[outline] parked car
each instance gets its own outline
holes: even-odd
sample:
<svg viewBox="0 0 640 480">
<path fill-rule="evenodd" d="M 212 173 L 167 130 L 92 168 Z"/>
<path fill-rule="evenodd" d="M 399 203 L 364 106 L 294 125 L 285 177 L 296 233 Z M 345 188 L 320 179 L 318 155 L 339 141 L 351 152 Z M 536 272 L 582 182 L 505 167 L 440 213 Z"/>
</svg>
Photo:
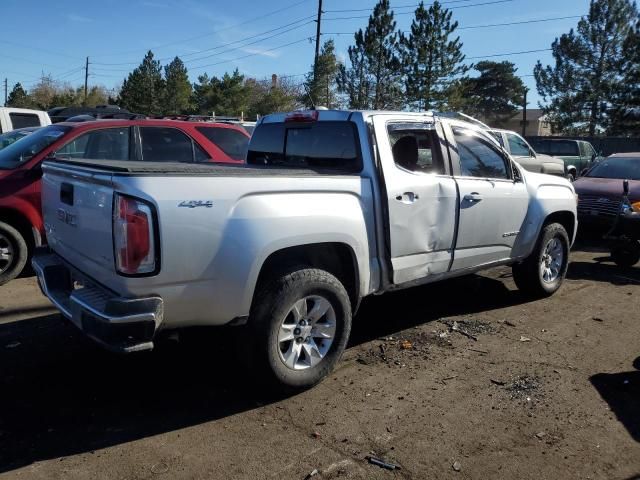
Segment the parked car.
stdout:
<svg viewBox="0 0 640 480">
<path fill-rule="evenodd" d="M 547 155 L 537 153 L 527 142 L 527 141 L 515 132 L 501 129 L 491 129 L 489 132 L 512 157 L 522 166 L 527 170 L 532 172 L 550 174 L 565 177 L 569 175 L 565 170 L 565 165 L 564 160 Z"/>
<path fill-rule="evenodd" d="M 0 286 L 16 277 L 22 271 L 35 247 L 45 243 L 45 230 L 41 214 L 40 188 L 41 166 L 42 160 L 48 157 L 130 161 L 140 160 L 158 162 L 174 161 L 191 163 L 206 162 L 243 163 L 249 136 L 241 127 L 224 124 L 153 120 L 103 120 L 75 123 L 58 123 L 41 129 L 0 151 L 0 245 L 4 245 L 0 259 Z"/>
<path fill-rule="evenodd" d="M 0 107 L 0 134 L 27 127 L 36 127 L 51 125 L 51 120 L 46 112 L 37 110 L 6 107 Z"/>
<path fill-rule="evenodd" d="M 581 140 L 545 138 L 541 139 L 532 140 L 531 143 L 536 152 L 560 158 L 564 161 L 566 171 L 574 180 L 585 173 L 593 163 L 597 161 L 601 158 L 594 148 L 589 142 Z"/>
<path fill-rule="evenodd" d="M 103 346 L 123 353 L 153 348 L 156 333 L 182 327 L 247 324 L 238 348 L 250 359 L 257 377 L 283 387 L 302 388 L 316 384 L 332 370 L 348 343 L 352 316 L 364 296 L 450 278 L 499 265 L 512 265 L 515 282 L 524 292 L 537 296 L 553 295 L 563 281 L 576 228 L 576 200 L 573 187 L 566 179 L 527 172 L 519 166 L 482 130 L 469 123 L 432 115 L 401 112 L 310 111 L 270 115 L 260 120 L 251 139 L 246 166 L 188 166 L 176 163 L 144 165 L 132 162 L 45 161 L 43 184 L 43 204 L 50 249 L 39 250 L 32 261 L 44 293 L 74 324 Z"/>
<path fill-rule="evenodd" d="M 96 119 L 119 119 L 123 120 L 132 119 L 140 119 L 145 118 L 144 115 L 135 114 L 127 110 L 116 105 L 101 105 L 94 107 L 73 106 L 71 107 L 55 107 L 49 110 L 48 113 L 51 119 L 52 123 L 67 122 L 70 118 L 87 115 Z"/>
<path fill-rule="evenodd" d="M 27 127 L 14 130 L 0 135 L 0 150 L 10 145 L 18 140 L 27 136 L 42 127 Z"/>
<path fill-rule="evenodd" d="M 578 214 L 581 227 L 594 231 L 604 232 L 610 228 L 620 208 L 620 199 L 623 193 L 623 180 L 629 180 L 629 199 L 634 208 L 640 210 L 640 152 L 632 153 L 614 154 L 598 162 L 581 178 L 574 183 L 576 192 L 579 196 L 578 209 Z"/>
</svg>

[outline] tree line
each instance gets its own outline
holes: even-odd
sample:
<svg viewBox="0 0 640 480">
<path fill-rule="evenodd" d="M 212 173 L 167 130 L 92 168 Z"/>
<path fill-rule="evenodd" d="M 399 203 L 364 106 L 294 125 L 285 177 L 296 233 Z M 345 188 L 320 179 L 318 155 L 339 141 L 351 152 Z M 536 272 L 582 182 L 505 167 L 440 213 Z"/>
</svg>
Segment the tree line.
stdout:
<svg viewBox="0 0 640 480">
<path fill-rule="evenodd" d="M 190 82 L 187 68 L 179 56 L 163 67 L 150 50 L 139 66 L 127 75 L 116 98 L 110 99 L 102 87 L 92 87 L 87 104 L 114 101 L 133 112 L 151 115 L 208 114 L 254 117 L 274 112 L 321 105 L 329 108 L 462 111 L 495 126 L 501 126 L 516 115 L 524 100 L 525 86 L 512 62 L 481 61 L 474 64 L 467 62 L 452 11 L 437 0 L 427 7 L 420 1 L 407 32 L 399 31 L 388 0 L 378 0 L 365 28 L 355 32 L 353 42 L 347 51 L 348 60 L 343 63 L 338 60 L 333 40 L 324 41 L 318 60 L 300 84 L 291 77 L 261 80 L 247 77 L 237 70 L 218 76 L 200 75 L 194 83 Z M 633 0 L 591 0 L 588 14 L 579 21 L 576 29 L 557 38 L 551 46 L 554 64 L 543 66 L 539 60 L 534 70 L 537 89 L 543 100 L 540 105 L 550 122 L 554 131 L 567 134 L 599 134 L 636 135 L 640 133 L 640 16 Z M 11 93 L 8 105 L 47 107 L 60 104 L 80 104 L 84 102 L 83 91 L 66 86 L 54 88 L 55 83 L 49 77 L 27 93 L 18 83 Z"/>
</svg>

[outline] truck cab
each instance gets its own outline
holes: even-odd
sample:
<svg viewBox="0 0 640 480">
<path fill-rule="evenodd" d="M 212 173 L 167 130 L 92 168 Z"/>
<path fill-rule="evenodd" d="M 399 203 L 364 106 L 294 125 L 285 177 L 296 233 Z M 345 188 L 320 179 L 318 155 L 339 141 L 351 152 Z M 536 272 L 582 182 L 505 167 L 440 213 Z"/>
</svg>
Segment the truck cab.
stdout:
<svg viewBox="0 0 640 480">
<path fill-rule="evenodd" d="M 43 111 L 29 109 L 6 107 L 0 107 L 0 134 L 8 132 L 16 129 L 30 127 L 40 127 L 50 125 L 52 122 L 47 112 Z"/>
</svg>

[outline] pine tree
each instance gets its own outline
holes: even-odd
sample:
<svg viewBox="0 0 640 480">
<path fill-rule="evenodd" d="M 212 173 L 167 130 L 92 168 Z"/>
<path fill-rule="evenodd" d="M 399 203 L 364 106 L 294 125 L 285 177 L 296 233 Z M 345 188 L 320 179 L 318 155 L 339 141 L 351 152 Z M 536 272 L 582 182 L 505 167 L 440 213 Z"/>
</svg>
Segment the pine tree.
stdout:
<svg viewBox="0 0 640 480">
<path fill-rule="evenodd" d="M 164 84 L 160 62 L 155 60 L 152 52 L 148 51 L 139 67 L 129 74 L 128 78 L 124 80 L 120 93 L 119 104 L 123 107 L 133 112 L 149 115 L 160 115 L 162 112 L 161 102 L 164 95 Z"/>
<path fill-rule="evenodd" d="M 469 102 L 466 109 L 469 114 L 480 116 L 485 122 L 497 127 L 503 126 L 505 122 L 514 116 L 523 102 L 523 97 L 525 86 L 523 82 L 516 74 L 517 69 L 513 63 L 506 61 L 501 62 L 481 61 L 473 67 L 480 73 L 479 77 L 467 79 Z"/>
<path fill-rule="evenodd" d="M 587 133 L 590 137 L 605 131 L 611 127 L 611 111 L 614 94 L 618 89 L 625 89 L 621 75 L 624 62 L 623 44 L 639 14 L 635 3 L 628 0 L 591 0 L 589 14 L 578 22 L 577 28 L 555 40 L 552 45 L 552 52 L 556 65 L 543 67 L 539 61 L 534 70 L 538 91 L 545 103 L 542 108 L 548 116 L 554 129 L 567 133 Z"/>
<path fill-rule="evenodd" d="M 367 62 L 364 45 L 364 35 L 361 29 L 354 34 L 355 45 L 349 47 L 348 52 L 350 67 L 340 64 L 337 80 L 338 91 L 346 96 L 346 102 L 351 109 L 366 109 L 371 108 L 371 83 L 367 74 Z"/>
<path fill-rule="evenodd" d="M 337 107 L 337 79 L 340 65 L 336 57 L 334 41 L 331 39 L 325 42 L 318 57 L 318 62 L 307 75 L 305 83 L 306 89 L 315 105 L 321 105 L 331 109 Z M 303 101 L 308 107 L 312 106 L 308 97 L 304 94 Z"/>
<path fill-rule="evenodd" d="M 165 114 L 173 115 L 189 113 L 192 109 L 191 104 L 192 87 L 189 81 L 187 70 L 183 62 L 179 57 L 175 57 L 173 61 L 164 67 L 165 77 L 164 101 L 162 106 Z"/>
<path fill-rule="evenodd" d="M 33 103 L 26 90 L 22 87 L 21 83 L 17 82 L 13 87 L 8 96 L 6 104 L 7 107 L 22 108 L 29 108 L 33 107 Z"/>
<path fill-rule="evenodd" d="M 616 105 L 613 113 L 612 124 L 608 133 L 614 135 L 640 136 L 640 19 L 627 37 L 623 46 L 623 55 L 624 62 L 622 68 L 623 75 L 622 82 L 623 87 L 614 92 L 615 103 Z"/>
<path fill-rule="evenodd" d="M 403 68 L 405 73 L 405 87 L 408 100 L 414 103 L 421 110 L 440 109 L 447 104 L 454 78 L 465 74 L 471 67 L 463 63 L 465 57 L 462 53 L 462 44 L 459 38 L 450 39 L 459 25 L 457 21 L 452 22 L 452 12 L 443 6 L 436 0 L 427 11 L 422 1 L 415 12 L 415 16 L 411 26 L 411 32 L 408 36 L 400 35 Z"/>
<path fill-rule="evenodd" d="M 349 48 L 350 68 L 340 68 L 339 83 L 340 91 L 346 94 L 351 108 L 395 109 L 400 108 L 403 104 L 400 67 L 400 62 L 397 55 L 398 45 L 398 35 L 393 13 L 390 9 L 389 0 L 379 0 L 374 9 L 364 33 L 360 30 L 354 35 L 355 45 Z"/>
</svg>

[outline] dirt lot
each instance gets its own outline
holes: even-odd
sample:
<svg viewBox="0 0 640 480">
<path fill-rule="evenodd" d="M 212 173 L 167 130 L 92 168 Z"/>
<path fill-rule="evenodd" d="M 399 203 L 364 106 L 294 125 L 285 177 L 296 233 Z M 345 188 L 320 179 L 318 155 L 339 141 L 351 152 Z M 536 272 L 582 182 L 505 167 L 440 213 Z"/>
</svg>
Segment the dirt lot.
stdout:
<svg viewBox="0 0 640 480">
<path fill-rule="evenodd" d="M 103 353 L 57 316 L 37 290 L 34 278 L 24 278 L 0 288 L 0 478 L 102 478 L 303 479 L 316 469 L 313 479 L 557 478 L 640 479 L 640 268 L 622 270 L 607 261 L 602 253 L 576 252 L 563 290 L 551 299 L 527 303 L 516 291 L 508 268 L 366 300 L 355 322 L 352 342 L 337 371 L 317 388 L 287 399 L 268 398 L 243 379 L 224 333 L 202 334 L 196 342 L 167 342 L 150 354 L 124 357 Z M 401 470 L 387 471 L 366 462 L 369 454 L 401 466 Z"/>
</svg>

